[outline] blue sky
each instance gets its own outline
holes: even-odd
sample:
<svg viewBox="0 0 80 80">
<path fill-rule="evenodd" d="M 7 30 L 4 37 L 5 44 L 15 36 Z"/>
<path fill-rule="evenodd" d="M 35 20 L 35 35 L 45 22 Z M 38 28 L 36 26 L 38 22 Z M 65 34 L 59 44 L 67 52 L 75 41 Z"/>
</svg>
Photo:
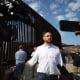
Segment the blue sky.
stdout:
<svg viewBox="0 0 80 80">
<path fill-rule="evenodd" d="M 68 32 L 60 31 L 59 21 L 62 20 L 66 20 L 73 21 L 80 20 L 80 0 L 22 0 L 32 8 L 45 19 L 51 24 L 59 31 L 61 35 L 62 43 L 70 44 L 79 45 L 80 45 L 80 34 L 79 36 L 75 36 L 74 32 Z"/>
</svg>

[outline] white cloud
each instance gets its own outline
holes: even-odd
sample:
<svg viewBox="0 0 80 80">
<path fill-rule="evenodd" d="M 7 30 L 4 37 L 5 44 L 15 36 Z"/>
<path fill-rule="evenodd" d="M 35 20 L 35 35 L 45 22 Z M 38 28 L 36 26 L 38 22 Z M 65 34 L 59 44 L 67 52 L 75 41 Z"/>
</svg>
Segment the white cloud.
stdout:
<svg viewBox="0 0 80 80">
<path fill-rule="evenodd" d="M 26 0 L 28 2 L 32 0 Z"/>
<path fill-rule="evenodd" d="M 64 16 L 62 15 L 60 15 L 55 18 L 58 20 L 64 20 Z"/>
<path fill-rule="evenodd" d="M 40 2 L 39 1 L 35 2 L 28 5 L 36 11 L 38 11 L 40 8 Z"/>
<path fill-rule="evenodd" d="M 80 11 L 80 9 L 77 10 Z"/>
<path fill-rule="evenodd" d="M 64 16 L 66 16 L 68 18 L 76 16 L 76 13 L 70 12 Z"/>
<path fill-rule="evenodd" d="M 26 0 L 24 1 L 30 2 L 31 1 L 35 1 L 33 0 Z"/>
<path fill-rule="evenodd" d="M 64 0 L 54 0 L 58 3 L 63 3 Z"/>
<path fill-rule="evenodd" d="M 50 9 L 52 10 L 58 7 L 57 6 L 57 5 L 53 3 L 54 4 L 50 4 Z"/>
<path fill-rule="evenodd" d="M 45 14 L 41 11 L 39 12 L 40 16 L 45 17 L 47 15 L 43 15 Z"/>
<path fill-rule="evenodd" d="M 68 4 L 68 1 L 66 0 L 64 2 L 65 5 Z"/>
<path fill-rule="evenodd" d="M 53 16 L 55 14 L 57 14 L 62 12 L 62 9 L 57 9 L 53 11 L 52 12 Z"/>
<path fill-rule="evenodd" d="M 68 7 L 71 9 L 72 9 L 72 11 L 78 10 L 80 7 L 80 0 L 75 1 L 77 2 L 73 2 L 69 3 Z"/>
<path fill-rule="evenodd" d="M 70 11 L 68 7 L 66 10 L 65 8 L 65 12 L 69 12 Z"/>
<path fill-rule="evenodd" d="M 53 11 L 55 12 L 52 12 L 52 14 L 57 14 L 57 11 Z"/>
<path fill-rule="evenodd" d="M 68 20 L 73 21 L 77 21 L 79 19 L 77 18 L 71 18 Z"/>
</svg>

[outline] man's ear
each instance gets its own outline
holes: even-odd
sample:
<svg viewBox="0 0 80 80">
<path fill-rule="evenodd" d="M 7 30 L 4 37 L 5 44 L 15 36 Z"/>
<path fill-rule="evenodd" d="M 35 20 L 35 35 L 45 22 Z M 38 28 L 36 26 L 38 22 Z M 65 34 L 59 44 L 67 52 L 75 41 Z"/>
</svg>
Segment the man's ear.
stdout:
<svg viewBox="0 0 80 80">
<path fill-rule="evenodd" d="M 41 38 L 44 40 L 44 37 Z"/>
</svg>

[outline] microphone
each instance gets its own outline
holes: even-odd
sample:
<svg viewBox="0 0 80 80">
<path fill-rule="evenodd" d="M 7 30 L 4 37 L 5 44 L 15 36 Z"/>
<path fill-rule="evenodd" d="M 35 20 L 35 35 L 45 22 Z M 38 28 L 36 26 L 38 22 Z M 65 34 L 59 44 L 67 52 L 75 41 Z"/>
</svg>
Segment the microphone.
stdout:
<svg viewBox="0 0 80 80">
<path fill-rule="evenodd" d="M 60 66 L 60 64 L 58 64 L 57 67 L 59 70 L 61 74 L 67 76 L 65 75 L 69 75 L 69 73 L 65 67 L 64 66 Z"/>
<path fill-rule="evenodd" d="M 75 74 L 70 74 L 64 66 L 60 66 L 60 64 L 58 64 L 57 67 L 62 75 L 66 76 L 67 77 L 66 80 L 68 80 L 69 77 L 69 80 L 73 80 L 74 79 L 79 80 L 80 78 L 80 76 L 74 75 Z M 64 78 L 66 77 L 63 77 L 63 79 Z M 60 79 L 63 80 L 62 78 Z M 70 76 L 67 76 L 68 75 Z M 66 79 L 64 79 L 64 80 L 65 80 Z"/>
</svg>

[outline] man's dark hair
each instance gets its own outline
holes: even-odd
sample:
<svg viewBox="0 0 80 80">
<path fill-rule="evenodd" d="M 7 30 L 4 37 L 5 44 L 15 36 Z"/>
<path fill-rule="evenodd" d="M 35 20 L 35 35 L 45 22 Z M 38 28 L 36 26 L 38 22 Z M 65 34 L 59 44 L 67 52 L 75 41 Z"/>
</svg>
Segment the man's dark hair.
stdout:
<svg viewBox="0 0 80 80">
<path fill-rule="evenodd" d="M 23 49 L 23 45 L 20 44 L 19 47 L 19 49 Z"/>
<path fill-rule="evenodd" d="M 61 50 L 63 50 L 62 46 L 60 49 Z"/>
<path fill-rule="evenodd" d="M 46 31 L 42 33 L 42 38 L 46 33 L 50 32 L 48 33 L 52 33 L 50 31 Z"/>
</svg>

